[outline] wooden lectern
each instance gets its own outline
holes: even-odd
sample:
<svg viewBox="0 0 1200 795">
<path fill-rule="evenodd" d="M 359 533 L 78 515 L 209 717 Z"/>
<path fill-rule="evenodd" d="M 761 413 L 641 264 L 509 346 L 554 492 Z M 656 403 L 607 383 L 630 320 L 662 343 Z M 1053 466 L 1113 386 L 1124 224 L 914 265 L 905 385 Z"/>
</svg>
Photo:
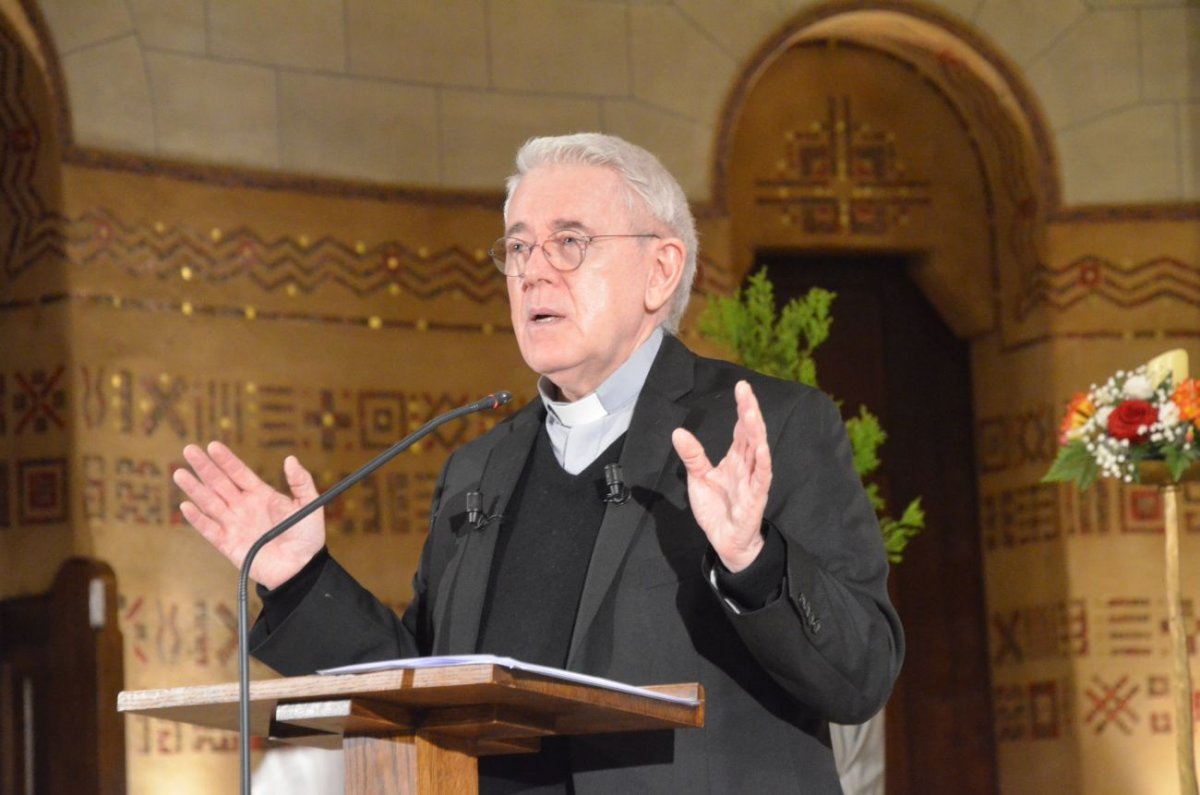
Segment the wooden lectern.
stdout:
<svg viewBox="0 0 1200 795">
<path fill-rule="evenodd" d="M 654 686 L 642 689 L 691 701 L 687 703 L 570 681 L 489 663 L 328 676 L 314 675 L 251 682 L 251 734 L 295 744 L 345 749 L 346 794 L 381 793 L 461 794 L 478 792 L 477 756 L 537 751 L 541 737 L 700 727 L 704 720 L 703 691 L 699 684 Z M 232 684 L 121 692 L 117 703 L 121 712 L 235 731 L 238 726 L 238 685 Z"/>
</svg>

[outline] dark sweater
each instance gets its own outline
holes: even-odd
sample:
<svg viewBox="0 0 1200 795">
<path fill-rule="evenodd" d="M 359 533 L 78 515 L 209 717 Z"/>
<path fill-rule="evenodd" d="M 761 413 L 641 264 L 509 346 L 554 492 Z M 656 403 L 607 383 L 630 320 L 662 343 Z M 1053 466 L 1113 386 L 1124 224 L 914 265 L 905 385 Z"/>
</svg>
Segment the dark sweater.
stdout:
<svg viewBox="0 0 1200 795">
<path fill-rule="evenodd" d="M 558 464 L 544 427 L 539 433 L 500 527 L 481 623 L 478 651 L 556 667 L 564 667 L 575 617 L 591 554 L 605 511 L 604 465 L 617 462 L 624 439 L 623 435 L 578 475 L 571 475 Z M 567 740 L 547 738 L 540 753 L 480 758 L 480 792 L 486 795 L 505 793 L 570 793 Z"/>
</svg>

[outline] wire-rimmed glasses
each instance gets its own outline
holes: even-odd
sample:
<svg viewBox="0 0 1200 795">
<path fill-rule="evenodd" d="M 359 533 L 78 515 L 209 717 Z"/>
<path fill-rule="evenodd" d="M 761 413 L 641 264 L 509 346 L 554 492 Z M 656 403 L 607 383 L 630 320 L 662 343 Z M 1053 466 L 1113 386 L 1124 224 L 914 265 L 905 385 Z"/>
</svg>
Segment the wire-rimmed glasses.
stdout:
<svg viewBox="0 0 1200 795">
<path fill-rule="evenodd" d="M 589 245 L 595 241 L 608 238 L 660 238 L 656 233 L 587 235 L 571 230 L 562 230 L 545 238 L 541 243 L 531 242 L 512 236 L 499 237 L 488 251 L 500 272 L 507 277 L 519 277 L 523 275 L 534 250 L 539 247 L 550 264 L 558 271 L 571 271 L 581 267 Z"/>
</svg>

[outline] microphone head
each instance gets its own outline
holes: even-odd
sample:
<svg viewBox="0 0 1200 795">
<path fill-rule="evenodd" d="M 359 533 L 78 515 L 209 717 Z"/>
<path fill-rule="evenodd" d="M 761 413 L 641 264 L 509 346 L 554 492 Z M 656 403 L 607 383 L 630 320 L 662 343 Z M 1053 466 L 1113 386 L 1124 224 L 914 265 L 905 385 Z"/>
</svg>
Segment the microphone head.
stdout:
<svg viewBox="0 0 1200 795">
<path fill-rule="evenodd" d="M 511 402 L 513 396 L 511 392 L 501 390 L 494 393 L 490 396 L 494 399 L 494 404 L 493 408 L 497 408 Z"/>
</svg>

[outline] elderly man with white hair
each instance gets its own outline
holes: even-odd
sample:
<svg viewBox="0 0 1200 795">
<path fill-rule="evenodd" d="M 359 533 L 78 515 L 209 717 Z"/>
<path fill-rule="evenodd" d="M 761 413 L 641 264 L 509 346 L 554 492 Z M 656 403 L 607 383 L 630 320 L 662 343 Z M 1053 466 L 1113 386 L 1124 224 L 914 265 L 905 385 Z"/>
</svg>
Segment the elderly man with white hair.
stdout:
<svg viewBox="0 0 1200 795">
<path fill-rule="evenodd" d="M 863 722 L 885 703 L 903 658 L 903 632 L 886 593 L 887 562 L 873 510 L 854 471 L 845 430 L 833 402 L 816 390 L 694 355 L 674 336 L 691 290 L 697 249 L 695 224 L 680 185 L 649 152 L 613 136 L 582 134 L 530 140 L 520 149 L 505 208 L 505 232 L 490 251 L 508 287 L 514 332 L 523 358 L 538 375 L 539 398 L 449 457 L 440 477 L 410 606 L 400 618 L 371 596 L 327 553 L 319 511 L 262 551 L 252 570 L 265 605 L 251 635 L 254 655 L 286 675 L 354 662 L 434 654 L 493 653 L 637 684 L 699 681 L 707 694 L 703 729 L 582 737 L 546 743 L 540 753 L 481 759 L 481 792 L 611 793 L 840 792 L 827 724 Z M 261 482 L 226 446 L 187 447 L 189 470 L 176 471 L 185 518 L 236 565 L 257 536 L 317 494 L 311 475 L 291 456 L 284 464 L 291 497 Z M 604 466 L 619 463 L 630 498 L 623 502 L 603 500 Z M 468 522 L 467 494 L 482 494 L 486 514 L 499 517 L 478 529 Z"/>
</svg>

